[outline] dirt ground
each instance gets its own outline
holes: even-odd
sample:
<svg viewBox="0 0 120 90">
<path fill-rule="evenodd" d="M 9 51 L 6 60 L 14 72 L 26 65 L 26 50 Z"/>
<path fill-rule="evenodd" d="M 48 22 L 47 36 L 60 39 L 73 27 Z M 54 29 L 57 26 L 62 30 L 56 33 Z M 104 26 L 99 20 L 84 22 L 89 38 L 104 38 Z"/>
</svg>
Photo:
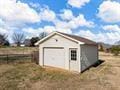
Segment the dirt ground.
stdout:
<svg viewBox="0 0 120 90">
<path fill-rule="evenodd" d="M 104 53 L 100 52 L 99 55 L 100 60 L 104 61 L 100 65 L 96 67 L 92 67 L 84 72 L 80 74 L 58 69 L 48 68 L 42 68 L 38 65 L 31 63 L 24 63 L 18 64 L 20 63 L 12 64 L 6 64 L 0 65 L 0 90 L 120 90 L 120 56 L 117 56 L 117 57 L 107 53 Z"/>
</svg>

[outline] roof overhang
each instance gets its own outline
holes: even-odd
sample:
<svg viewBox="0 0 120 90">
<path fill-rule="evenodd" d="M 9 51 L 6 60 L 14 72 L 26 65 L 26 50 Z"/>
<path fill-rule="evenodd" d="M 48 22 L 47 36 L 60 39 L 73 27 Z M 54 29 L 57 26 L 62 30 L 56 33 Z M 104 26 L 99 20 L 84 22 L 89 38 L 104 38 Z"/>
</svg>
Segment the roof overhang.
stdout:
<svg viewBox="0 0 120 90">
<path fill-rule="evenodd" d="M 81 42 L 75 39 L 69 37 L 60 33 L 56 31 L 55 31 L 51 33 L 47 36 L 35 43 L 35 45 L 39 45 L 40 44 L 49 38 L 56 34 L 68 39 L 73 41 L 79 44 L 86 44 L 83 42 Z"/>
</svg>

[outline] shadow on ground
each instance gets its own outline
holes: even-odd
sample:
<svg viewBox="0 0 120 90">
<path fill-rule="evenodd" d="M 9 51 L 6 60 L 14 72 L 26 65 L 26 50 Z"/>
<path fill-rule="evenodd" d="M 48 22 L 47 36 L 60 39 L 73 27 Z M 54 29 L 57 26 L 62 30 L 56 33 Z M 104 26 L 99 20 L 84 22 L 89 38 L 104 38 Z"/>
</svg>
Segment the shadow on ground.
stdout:
<svg viewBox="0 0 120 90">
<path fill-rule="evenodd" d="M 96 63 L 91 66 L 93 67 L 97 67 L 106 61 L 99 59 Z"/>
<path fill-rule="evenodd" d="M 86 72 L 85 71 L 90 69 L 92 67 L 97 67 L 106 61 L 100 59 L 92 65 L 87 68 L 80 73 Z"/>
</svg>

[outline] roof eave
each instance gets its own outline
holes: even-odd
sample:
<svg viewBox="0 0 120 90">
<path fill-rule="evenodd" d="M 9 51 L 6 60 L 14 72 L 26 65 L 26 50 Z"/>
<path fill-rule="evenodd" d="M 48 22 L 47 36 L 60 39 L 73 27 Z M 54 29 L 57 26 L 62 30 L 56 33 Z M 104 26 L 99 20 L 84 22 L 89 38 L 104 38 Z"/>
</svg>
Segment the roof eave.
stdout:
<svg viewBox="0 0 120 90">
<path fill-rule="evenodd" d="M 81 42 L 77 40 L 67 36 L 60 33 L 56 31 L 53 32 L 44 38 L 40 40 L 36 43 L 35 44 L 36 46 L 40 44 L 42 42 L 55 34 L 57 34 L 67 38 L 78 43 L 79 44 L 86 44 L 83 42 Z"/>
</svg>

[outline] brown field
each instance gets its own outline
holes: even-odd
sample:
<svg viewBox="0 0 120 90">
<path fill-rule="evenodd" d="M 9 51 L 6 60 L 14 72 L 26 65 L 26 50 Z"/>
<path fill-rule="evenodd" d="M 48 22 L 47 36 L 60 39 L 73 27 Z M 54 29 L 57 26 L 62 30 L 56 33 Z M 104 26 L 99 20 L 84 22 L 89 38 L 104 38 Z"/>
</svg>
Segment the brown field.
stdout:
<svg viewBox="0 0 120 90">
<path fill-rule="evenodd" d="M 120 56 L 117 56 L 117 57 L 110 54 L 100 52 L 99 57 L 100 55 L 100 59 L 104 61 L 102 64 L 96 67 L 92 67 L 88 70 L 84 72 L 81 74 L 74 73 L 63 70 L 50 68 L 41 68 L 40 66 L 30 62 L 26 63 L 20 63 L 8 64 L 4 64 L 0 65 L 0 90 L 120 90 Z"/>
</svg>

